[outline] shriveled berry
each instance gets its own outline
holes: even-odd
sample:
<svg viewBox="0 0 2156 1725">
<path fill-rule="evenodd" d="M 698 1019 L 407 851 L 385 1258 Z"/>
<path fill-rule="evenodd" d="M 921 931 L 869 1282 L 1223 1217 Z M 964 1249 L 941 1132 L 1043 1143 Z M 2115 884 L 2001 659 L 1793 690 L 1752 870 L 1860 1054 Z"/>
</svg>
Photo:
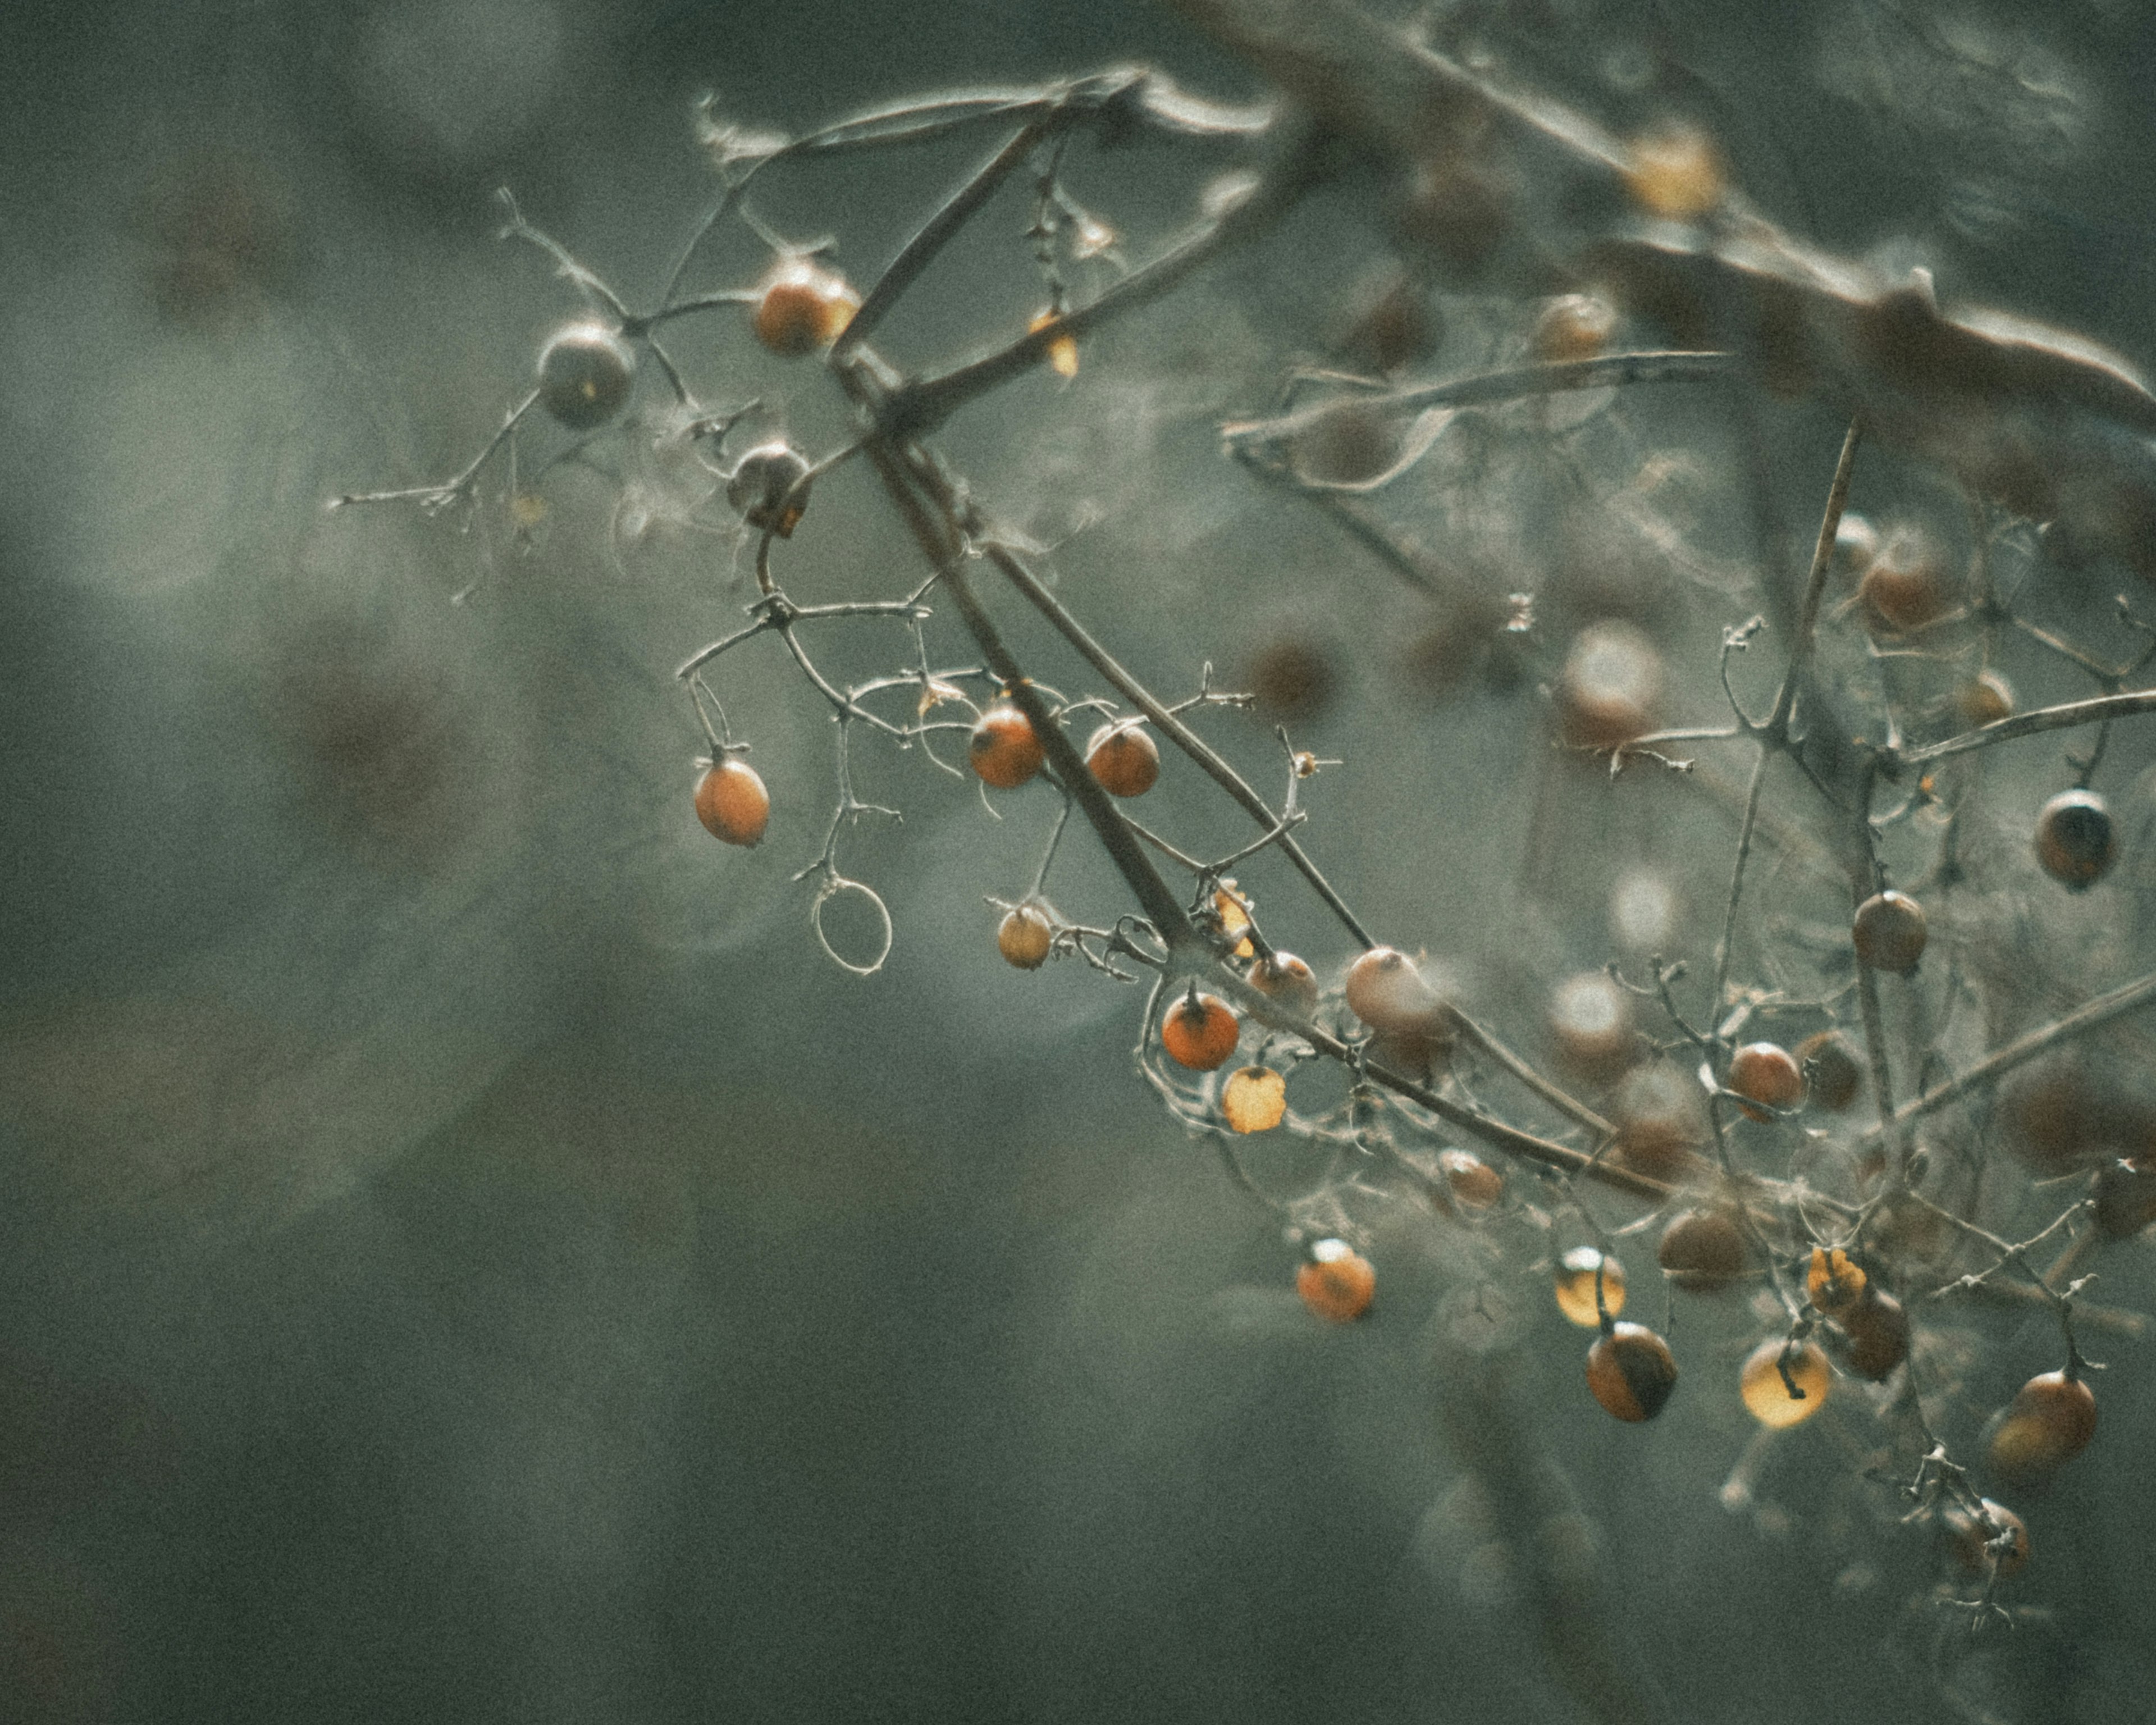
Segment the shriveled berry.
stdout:
<svg viewBox="0 0 2156 1725">
<path fill-rule="evenodd" d="M 1808 1297 L 1815 1308 L 1827 1317 L 1838 1317 L 1854 1307 L 1866 1292 L 1868 1281 L 1866 1272 L 1840 1248 L 1814 1247 L 1810 1255 L 1806 1281 Z"/>
</svg>

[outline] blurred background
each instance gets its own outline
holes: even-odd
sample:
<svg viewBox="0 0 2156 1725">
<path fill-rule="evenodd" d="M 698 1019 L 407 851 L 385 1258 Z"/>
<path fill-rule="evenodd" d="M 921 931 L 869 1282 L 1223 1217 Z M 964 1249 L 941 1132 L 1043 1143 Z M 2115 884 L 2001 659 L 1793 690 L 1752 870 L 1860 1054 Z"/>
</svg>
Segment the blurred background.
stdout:
<svg viewBox="0 0 2156 1725">
<path fill-rule="evenodd" d="M 886 1719 L 2119 1719 L 2149 1681 L 2145 1363 L 2118 1343 L 2101 1442 L 2040 1507 L 2023 1634 L 1971 1643 L 1924 1603 L 1935 1555 L 1897 1530 L 1856 1428 L 1790 1439 L 1717 1501 L 1750 1438 L 1734 1399 L 1709 1392 L 1752 1339 L 1741 1312 L 1695 1322 L 1700 1378 L 1654 1428 L 1620 1430 L 1592 1406 L 1532 1256 L 1415 1215 L 1377 1224 L 1385 1292 L 1367 1324 L 1325 1331 L 1294 1301 L 1291 1249 L 1158 1108 L 1130 1063 L 1137 998 L 1076 964 L 1008 969 L 983 895 L 1024 892 L 1054 811 L 1046 791 L 983 802 L 914 755 L 857 749 L 856 790 L 906 814 L 841 834 L 840 865 L 888 900 L 897 936 L 886 970 L 859 981 L 816 951 L 803 885 L 834 803 L 830 726 L 776 651 L 730 658 L 719 687 L 776 804 L 762 848 L 720 853 L 689 807 L 700 737 L 671 668 L 740 619 L 742 548 L 686 459 L 632 434 L 545 476 L 543 518 L 323 510 L 329 496 L 453 473 L 487 438 L 572 298 L 535 251 L 496 244 L 496 187 L 636 302 L 652 299 L 711 187 L 691 139 L 696 97 L 746 125 L 796 130 L 907 94 L 1151 60 L 1207 94 L 1255 95 L 1250 75 L 1154 6 L 525 0 L 18 4 L 0 21 L 0 1717 L 34 1721 Z M 1373 927 L 1441 957 L 1527 1043 L 1558 976 L 1693 943 L 1719 915 L 1727 817 L 1661 781 L 1554 762 L 1531 665 L 1517 665 L 1219 457 L 1218 423 L 1265 408 L 1291 360 L 1332 358 L 1390 269 L 1383 188 L 1352 179 L 1250 254 L 1089 345 L 1079 379 L 1026 378 L 953 425 L 944 447 L 1012 527 L 1052 547 L 1065 597 L 1157 688 L 1192 693 L 1208 660 L 1265 698 L 1207 730 L 1270 788 L 1276 722 L 1344 764 L 1312 784 L 1310 846 Z M 1959 290 L 2146 352 L 2155 37 L 2138 8 L 1540 2 L 1434 8 L 1432 19 L 1617 123 L 1674 103 L 1715 129 L 1761 204 L 1825 244 L 1931 263 Z M 1748 600 L 1703 601 L 1741 538 L 1722 429 L 1678 404 L 1626 426 L 1632 461 L 1667 450 L 1645 535 L 1545 534 L 1544 421 L 1498 428 L 1470 563 L 1479 591 L 1537 593 L 1551 634 L 1617 614 L 1697 669 Z M 758 212 L 865 280 L 984 146 L 774 174 Z M 885 340 L 921 365 L 1013 335 L 1038 305 L 1018 202 L 940 267 Z M 803 600 L 905 591 L 915 555 L 861 474 L 825 485 L 781 572 Z M 723 317 L 675 343 L 701 390 L 827 448 L 845 424 L 821 376 L 770 359 Z M 1073 184 L 1145 255 L 1231 157 L 1147 146 L 1073 162 Z M 1815 514 L 1841 428 L 1796 407 L 1773 424 L 1791 520 Z M 1245 871 L 1275 937 L 1330 972 L 1348 951 L 1270 859 Z M 1466 369 L 1519 352 L 1521 311 L 1451 301 L 1430 362 Z M 1224 851 L 1245 835 L 1173 762 L 1163 800 L 1193 845 Z M 1124 908 L 1106 867 L 1074 841 L 1050 891 L 1088 921 Z M 1969 1334 L 1968 1369 L 2010 1389 L 2047 1345 L 1996 1325 Z M 1937 483 L 1886 459 L 1859 480 L 1860 506 L 1949 508 Z M 2097 901 L 2073 939 L 2140 952 L 2139 885 Z M 762 264 L 737 234 L 708 251 L 696 280 L 745 285 Z M 831 644 L 848 675 L 898 667 L 875 635 Z M 2105 1296 L 2133 1305 L 2146 1263 L 2122 1251 Z M 2103 594 L 2059 602 L 2098 629 Z"/>
</svg>

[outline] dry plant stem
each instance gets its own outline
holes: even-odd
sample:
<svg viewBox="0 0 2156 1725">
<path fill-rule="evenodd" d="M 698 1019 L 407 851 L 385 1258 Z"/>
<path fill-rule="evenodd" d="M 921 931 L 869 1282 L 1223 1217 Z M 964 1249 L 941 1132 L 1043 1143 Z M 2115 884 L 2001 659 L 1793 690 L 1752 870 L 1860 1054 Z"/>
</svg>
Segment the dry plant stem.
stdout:
<svg viewBox="0 0 2156 1725">
<path fill-rule="evenodd" d="M 428 511 L 436 511 L 470 491 L 481 469 L 537 403 L 541 393 L 536 388 L 507 413 L 501 426 L 478 454 L 459 474 L 441 483 L 368 493 L 345 494 L 331 500 L 330 509 L 382 502 L 418 501 Z"/>
<path fill-rule="evenodd" d="M 1461 1035 L 1548 1104 L 1603 1139 L 1614 1138 L 1616 1129 L 1610 1122 L 1545 1077 L 1486 1028 L 1455 1009 L 1452 1015 Z"/>
<path fill-rule="evenodd" d="M 988 540 L 981 547 L 985 556 L 1091 666 L 1256 820 L 1270 830 L 1280 823 L 1262 797 L 1222 757 L 1113 658 L 1009 547 Z M 1324 875 L 1291 835 L 1278 839 L 1279 848 L 1354 938 L 1366 949 L 1377 944 Z"/>
<path fill-rule="evenodd" d="M 1999 1255 L 1989 1269 L 1958 1280 L 1935 1291 L 1934 1298 L 1955 1291 L 1984 1286 L 1994 1271 L 2010 1264 L 2022 1273 L 2041 1297 L 2062 1310 L 2069 1309 L 2069 1296 L 2055 1291 L 2026 1257 L 2026 1252 L 2071 1220 L 2082 1207 L 2078 1204 L 2066 1209 L 2035 1235 L 2019 1243 L 2009 1241 L 1915 1192 L 1908 1194 L 1916 1203 L 1970 1236 L 1989 1246 Z"/>
<path fill-rule="evenodd" d="M 1919 767 L 1939 759 L 2046 732 L 2111 721 L 2156 711 L 2156 689 L 2147 689 L 2062 704 L 2016 715 L 1924 747 L 1901 752 L 1892 762 L 1897 768 Z"/>
<path fill-rule="evenodd" d="M 1772 752 L 1789 748 L 1789 726 L 1798 694 L 1814 649 L 1818 619 L 1840 525 L 1845 509 L 1862 425 L 1861 418 L 1853 420 L 1845 435 L 1823 515 L 1799 615 L 1790 658 L 1768 718 L 1758 729 L 1759 751 L 1748 788 L 1720 941 L 1717 945 L 1711 1010 L 1718 1016 L 1725 999 L 1744 874 L 1751 848 L 1768 762 Z"/>
<path fill-rule="evenodd" d="M 2004 1045 L 1964 1072 L 1906 1103 L 1858 1140 L 1861 1145 L 1876 1142 L 1890 1130 L 1897 1129 L 1999 1081 L 2016 1068 L 2080 1034 L 2156 1002 L 2156 973 L 2151 973 L 2098 996 L 2080 1008 Z"/>
</svg>

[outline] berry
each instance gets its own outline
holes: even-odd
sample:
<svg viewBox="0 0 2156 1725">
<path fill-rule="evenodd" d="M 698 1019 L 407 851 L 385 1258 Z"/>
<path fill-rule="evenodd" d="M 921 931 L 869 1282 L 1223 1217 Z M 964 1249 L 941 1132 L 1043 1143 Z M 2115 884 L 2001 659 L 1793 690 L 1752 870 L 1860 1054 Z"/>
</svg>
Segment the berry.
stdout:
<svg viewBox="0 0 2156 1725">
<path fill-rule="evenodd" d="M 727 502 L 752 526 L 789 538 L 806 509 L 809 487 L 803 481 L 810 470 L 810 463 L 803 454 L 782 440 L 762 444 L 745 453 L 727 480 Z"/>
<path fill-rule="evenodd" d="M 1614 748 L 1654 728 L 1665 680 L 1662 660 L 1648 637 L 1629 624 L 1606 620 L 1585 628 L 1573 640 L 1561 670 L 1558 687 L 1559 719 L 1564 740 L 1573 747 L 1592 749 Z"/>
<path fill-rule="evenodd" d="M 555 420 L 573 431 L 589 431 L 608 423 L 623 409 L 632 390 L 636 358 L 630 347 L 613 332 L 597 324 L 582 323 L 567 326 L 552 336 L 541 350 L 537 363 L 537 387 L 541 403 Z"/>
<path fill-rule="evenodd" d="M 1025 970 L 1037 969 L 1046 960 L 1053 942 L 1053 929 L 1046 916 L 1032 906 L 1019 906 L 1008 911 L 998 926 L 997 940 L 1000 955 L 1013 967 Z"/>
<path fill-rule="evenodd" d="M 1251 958 L 1257 950 L 1246 932 L 1253 926 L 1250 911 L 1234 879 L 1224 879 L 1213 895 L 1213 920 L 1222 935 L 1235 937 L 1229 956 L 1239 958 Z"/>
<path fill-rule="evenodd" d="M 2117 856 L 2118 843 L 2115 825 L 2102 797 L 2083 788 L 2061 793 L 2045 804 L 2038 818 L 2035 840 L 2038 860 L 2046 873 L 2073 891 L 2084 891 L 2107 873 Z"/>
<path fill-rule="evenodd" d="M 714 762 L 698 782 L 695 794 L 696 812 L 706 829 L 726 844 L 744 846 L 754 846 L 764 834 L 770 813 L 770 798 L 761 777 L 744 762 L 730 756 Z"/>
<path fill-rule="evenodd" d="M 1551 300 L 1537 319 L 1531 343 L 1536 357 L 1545 362 L 1578 361 L 1594 357 L 1605 351 L 1616 326 L 1615 312 L 1605 300 L 1589 294 L 1569 294 Z"/>
<path fill-rule="evenodd" d="M 1374 1293 L 1374 1268 L 1342 1240 L 1325 1238 L 1312 1244 L 1308 1258 L 1296 1271 L 1296 1292 L 1313 1314 L 1336 1322 L 1348 1322 L 1363 1317 L 1370 1310 Z"/>
<path fill-rule="evenodd" d="M 1209 1071 L 1221 1066 L 1234 1052 L 1240 1039 L 1240 1025 L 1234 1010 L 1215 996 L 1192 992 L 1178 999 L 1163 1016 L 1161 1031 L 1163 1048 L 1176 1062 L 1191 1070 Z"/>
<path fill-rule="evenodd" d="M 1980 1499 L 1980 1510 L 1993 1525 L 1989 1529 L 1958 1505 L 1942 1512 L 1941 1522 L 1949 1538 L 1949 1548 L 1958 1564 L 1971 1576 L 1985 1574 L 1996 1562 L 1996 1575 L 2003 1579 L 2021 1570 L 2030 1559 L 2030 1547 L 2025 1524 L 2018 1515 L 1990 1498 Z M 2004 1550 L 1996 1549 L 1996 1541 L 2007 1540 Z"/>
<path fill-rule="evenodd" d="M 1596 1401 L 1614 1417 L 1629 1423 L 1644 1422 L 1656 1417 L 1669 1400 L 1677 1378 L 1677 1368 L 1666 1343 L 1653 1331 L 1634 1322 L 1617 1322 L 1608 1327 L 1589 1348 L 1586 1368 L 1587 1383 Z"/>
<path fill-rule="evenodd" d="M 1964 723 L 1973 728 L 1993 723 L 2011 716 L 2016 705 L 2012 687 L 1999 672 L 1986 670 L 1962 686 L 1955 694 L 1955 706 Z"/>
<path fill-rule="evenodd" d="M 1496 1169 L 1473 1153 L 1455 1148 L 1440 1152 L 1437 1164 L 1454 1200 L 1463 1208 L 1472 1210 L 1486 1209 L 1495 1204 L 1503 1194 L 1503 1178 Z"/>
<path fill-rule="evenodd" d="M 1912 631 L 1938 619 L 1948 608 L 1949 602 L 1943 556 L 1929 536 L 1912 528 L 1901 528 L 1887 535 L 1859 583 L 1858 596 L 1867 619 L 1876 628 L 1894 631 Z"/>
<path fill-rule="evenodd" d="M 1863 1296 L 1840 1315 L 1839 1321 L 1850 1342 L 1845 1360 L 1850 1370 L 1876 1383 L 1886 1379 L 1908 1354 L 1911 1328 L 1907 1313 L 1900 1301 L 1873 1287 L 1867 1288 Z"/>
<path fill-rule="evenodd" d="M 1291 953 L 1277 951 L 1255 962 L 1248 973 L 1250 983 L 1287 1010 L 1302 1017 L 1311 1016 L 1319 1004 L 1320 991 L 1314 975 L 1307 963 Z"/>
<path fill-rule="evenodd" d="M 1065 381 L 1075 377 L 1079 369 L 1079 353 L 1075 337 L 1065 333 L 1055 337 L 1045 345 L 1045 356 L 1050 367 Z M 1052 307 L 1038 313 L 1029 323 L 1028 334 L 1037 332 L 1056 321 L 1060 314 Z"/>
<path fill-rule="evenodd" d="M 1683 1173 L 1696 1148 L 1709 1138 L 1700 1085 L 1671 1063 L 1659 1061 L 1636 1067 L 1625 1080 L 1617 1094 L 1614 1108 L 1620 1132 L 1616 1151 L 1625 1166 L 1657 1178 L 1673 1178 Z"/>
<path fill-rule="evenodd" d="M 1000 701 L 984 711 L 971 734 L 968 758 L 975 773 L 985 783 L 998 788 L 1011 789 L 1024 785 L 1038 773 L 1045 760 L 1045 748 L 1026 716 L 1014 702 Z"/>
<path fill-rule="evenodd" d="M 2010 1481 L 2040 1478 L 2085 1448 L 2094 1435 L 2097 1421 L 2096 1400 L 2087 1384 L 2077 1375 L 2056 1371 L 2035 1376 L 2020 1389 L 1989 1436 L 1989 1454 L 1993 1468 Z"/>
<path fill-rule="evenodd" d="M 1096 731 L 1087 744 L 1086 763 L 1094 778 L 1113 795 L 1127 798 L 1141 796 L 1153 787 L 1161 771 L 1158 748 L 1149 734 L 1132 724 L 1104 726 Z"/>
<path fill-rule="evenodd" d="M 1657 1250 L 1657 1260 L 1672 1286 L 1689 1292 L 1712 1292 L 1725 1288 L 1745 1273 L 1749 1254 L 1736 1220 L 1724 1209 L 1694 1209 L 1676 1216 L 1664 1231 Z"/>
<path fill-rule="evenodd" d="M 1787 1356 L 1788 1376 L 1784 1380 L 1782 1366 L 1786 1344 L 1780 1339 L 1769 1339 L 1753 1350 L 1740 1370 L 1740 1392 L 1745 1407 L 1761 1424 L 1779 1430 L 1799 1424 L 1818 1412 L 1825 1402 L 1830 1382 L 1830 1365 L 1824 1353 L 1815 1343 L 1803 1343 Z M 1800 1394 L 1791 1394 L 1792 1384 Z"/>
<path fill-rule="evenodd" d="M 1807 1275 L 1807 1294 L 1813 1307 L 1825 1316 L 1839 1318 L 1854 1307 L 1866 1292 L 1868 1279 L 1864 1271 L 1849 1259 L 1840 1248 L 1815 1247 L 1810 1255 Z"/>
<path fill-rule="evenodd" d="M 1590 1245 L 1568 1250 L 1562 1257 L 1555 1287 L 1557 1302 L 1562 1313 L 1573 1323 L 1582 1327 L 1599 1327 L 1603 1318 L 1596 1300 L 1597 1272 L 1599 1269 L 1602 1291 L 1601 1306 L 1612 1317 L 1625 1309 L 1625 1284 L 1623 1265 L 1614 1255 L 1606 1256 Z"/>
<path fill-rule="evenodd" d="M 1926 917 L 1919 903 L 1905 894 L 1892 890 L 1874 895 L 1858 907 L 1852 922 L 1852 939 L 1858 960 L 1867 967 L 1907 975 L 1916 969 L 1928 938 Z"/>
<path fill-rule="evenodd" d="M 1759 1042 L 1738 1048 L 1731 1060 L 1726 1081 L 1726 1088 L 1768 1108 L 1787 1110 L 1799 1106 L 1804 1097 L 1803 1074 L 1795 1059 L 1785 1050 L 1773 1043 Z M 1753 1120 L 1765 1122 L 1772 1117 L 1763 1109 L 1740 1103 L 1743 1111 Z"/>
<path fill-rule="evenodd" d="M 1281 1074 L 1260 1065 L 1242 1067 L 1231 1075 L 1222 1087 L 1219 1101 L 1221 1113 L 1229 1127 L 1240 1134 L 1273 1130 L 1286 1116 L 1285 1081 Z"/>
<path fill-rule="evenodd" d="M 1374 1031 L 1409 1037 L 1430 1036 L 1445 1024 L 1445 1006 L 1412 960 L 1395 948 L 1381 946 L 1366 951 L 1350 966 L 1343 993 L 1348 1009 Z"/>
<path fill-rule="evenodd" d="M 1612 1077 L 1633 1051 L 1635 1042 L 1631 1001 L 1606 973 L 1590 972 L 1574 975 L 1560 983 L 1552 994 L 1549 1019 L 1552 1033 L 1562 1057 L 1584 1076 Z"/>
<path fill-rule="evenodd" d="M 1706 134 L 1688 125 L 1671 123 L 1633 140 L 1623 178 L 1631 198 L 1650 214 L 1669 220 L 1693 221 L 1709 213 L 1721 203 L 1726 190 L 1726 177 L 1717 150 Z"/>
<path fill-rule="evenodd" d="M 844 331 L 861 304 L 859 295 L 843 278 L 804 257 L 784 259 L 764 279 L 752 320 L 757 339 L 769 350 L 783 357 L 800 357 L 829 347 Z"/>
<path fill-rule="evenodd" d="M 1851 1107 L 1861 1091 L 1864 1076 L 1862 1065 L 1847 1039 L 1838 1031 L 1820 1031 L 1800 1042 L 1794 1052 L 1805 1078 L 1809 1101 L 1836 1113 Z"/>
</svg>

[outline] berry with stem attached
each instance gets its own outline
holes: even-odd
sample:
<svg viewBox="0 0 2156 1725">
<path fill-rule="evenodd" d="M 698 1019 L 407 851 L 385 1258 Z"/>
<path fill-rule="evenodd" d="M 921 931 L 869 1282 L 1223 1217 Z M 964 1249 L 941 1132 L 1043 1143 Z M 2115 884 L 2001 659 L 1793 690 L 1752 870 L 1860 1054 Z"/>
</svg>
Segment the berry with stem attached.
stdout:
<svg viewBox="0 0 2156 1725">
<path fill-rule="evenodd" d="M 1232 1055 L 1240 1039 L 1240 1024 L 1233 1009 L 1215 996 L 1199 993 L 1194 988 L 1170 1006 L 1161 1021 L 1162 1047 L 1178 1063 L 1194 1070 L 1209 1071 L 1218 1069 Z"/>
<path fill-rule="evenodd" d="M 1045 748 L 1028 717 L 1014 703 L 1005 701 L 996 703 L 983 711 L 970 735 L 968 761 L 977 776 L 991 787 L 1009 790 L 1025 784 L 1039 773 L 1045 759 Z"/>
<path fill-rule="evenodd" d="M 716 837 L 730 845 L 747 847 L 757 845 L 765 833 L 770 813 L 770 798 L 760 775 L 745 762 L 731 754 L 712 763 L 696 785 L 694 803 L 701 823 Z"/>
</svg>

